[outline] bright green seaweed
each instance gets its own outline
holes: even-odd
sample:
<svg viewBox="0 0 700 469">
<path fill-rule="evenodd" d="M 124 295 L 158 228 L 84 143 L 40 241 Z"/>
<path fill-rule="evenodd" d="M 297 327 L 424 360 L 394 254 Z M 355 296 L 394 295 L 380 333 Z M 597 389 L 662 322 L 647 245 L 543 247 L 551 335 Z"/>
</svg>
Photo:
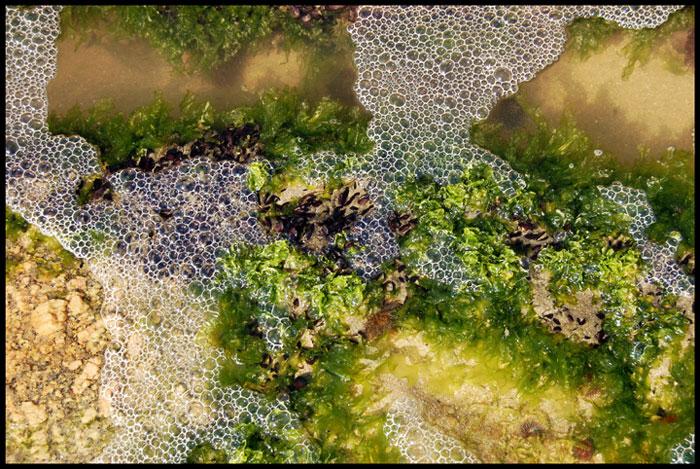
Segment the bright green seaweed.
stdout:
<svg viewBox="0 0 700 469">
<path fill-rule="evenodd" d="M 267 246 L 243 248 L 232 251 L 226 259 L 224 282 L 242 287 L 229 287 L 221 296 L 218 316 L 211 331 L 214 344 L 224 349 L 231 358 L 225 365 L 220 378 L 224 385 L 241 385 L 273 397 L 283 394 L 289 395 L 291 408 L 300 419 L 307 436 L 317 450 L 321 461 L 360 461 L 367 462 L 396 460 L 396 451 L 389 448 L 381 428 L 384 420 L 382 416 L 363 416 L 362 411 L 371 395 L 370 391 L 360 396 L 352 396 L 351 389 L 359 370 L 357 360 L 363 357 L 362 347 L 354 344 L 344 319 L 353 315 L 362 315 L 380 299 L 376 296 L 379 286 L 362 282 L 356 274 L 337 274 L 333 263 L 306 255 L 291 247 L 287 241 L 277 241 Z M 272 351 L 266 342 L 263 322 L 273 309 L 279 310 L 288 321 L 286 327 L 272 326 L 282 337 L 282 350 Z M 305 332 L 313 331 L 311 342 L 303 344 Z M 311 370 L 298 376 L 301 369 Z M 299 313 L 299 307 L 308 309 Z"/>
<path fill-rule="evenodd" d="M 635 283 L 644 268 L 634 245 L 615 250 L 606 246 L 607 237 L 626 232 L 624 218 L 589 187 L 568 227 L 573 233 L 556 247 L 546 247 L 535 262 L 553 274 L 550 289 L 557 299 L 590 288 L 604 293 L 605 331 L 609 337 L 601 346 L 592 348 L 548 331 L 539 321 L 530 307 L 531 289 L 515 252 L 504 243 L 514 215 L 547 222 L 547 212 L 534 203 L 533 193 L 526 190 L 509 199 L 500 192 L 488 166 L 475 166 L 466 171 L 460 181 L 443 187 L 424 179 L 410 181 L 396 195 L 397 209 L 410 211 L 419 219 L 416 227 L 401 239 L 401 256 L 416 280 L 408 284 L 410 294 L 405 305 L 393 313 L 397 328 L 408 322 L 445 342 L 469 344 L 512 365 L 512 374 L 523 393 L 535 393 L 553 383 L 575 391 L 587 385 L 603 389 L 607 398 L 591 420 L 577 426 L 577 438 L 590 440 L 607 461 L 668 461 L 670 448 L 695 428 L 689 412 L 694 393 L 687 355 L 673 351 L 689 325 L 670 294 L 658 299 L 640 294 Z M 315 360 L 313 378 L 295 390 L 288 361 L 279 376 L 285 377 L 274 386 L 261 389 L 264 393 L 288 393 L 306 433 L 318 447 L 324 461 L 398 461 L 382 432 L 383 415 L 364 415 L 357 410 L 365 395 L 350 399 L 352 385 L 363 379 L 357 360 L 368 355 L 365 348 L 343 338 L 342 319 L 355 310 L 368 311 L 370 304 L 380 304 L 381 291 L 377 283 L 343 280 L 338 288 L 330 288 L 340 278 L 332 273 L 332 265 L 296 251 L 282 240 L 265 247 L 232 251 L 227 261 L 227 278 L 242 280 L 246 287 L 225 293 L 216 331 L 220 347 L 237 353 L 242 364 L 222 374 L 223 383 L 247 385 L 261 381 L 260 356 L 266 353 L 262 339 L 250 336 L 251 319 L 266 313 L 254 305 L 262 301 L 283 309 L 296 297 L 307 298 L 337 333 L 325 337 L 316 352 L 293 351 L 300 334 L 294 333 L 284 347 L 292 363 L 311 357 Z M 460 291 L 425 277 L 412 268 L 438 234 L 451 237 L 457 258 L 481 287 L 475 291 Z M 666 353 L 674 353 L 675 376 L 681 387 L 664 393 L 670 404 L 661 411 L 650 396 L 645 374 Z M 371 440 L 359 438 L 346 429 L 371 430 Z M 291 329 L 298 331 L 311 325 L 307 322 Z M 553 183 L 566 188 L 565 177 Z M 659 421 L 658 413 L 675 415 Z"/>
</svg>

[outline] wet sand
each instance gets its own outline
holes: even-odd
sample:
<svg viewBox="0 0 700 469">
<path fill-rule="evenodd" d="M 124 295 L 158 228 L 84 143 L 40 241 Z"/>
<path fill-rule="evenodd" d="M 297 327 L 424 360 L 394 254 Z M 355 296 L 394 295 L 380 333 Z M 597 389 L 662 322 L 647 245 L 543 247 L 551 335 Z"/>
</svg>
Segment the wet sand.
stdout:
<svg viewBox="0 0 700 469">
<path fill-rule="evenodd" d="M 652 154 L 662 153 L 670 146 L 688 150 L 693 148 L 692 133 L 694 126 L 694 65 L 688 66 L 684 60 L 684 47 L 688 32 L 682 31 L 675 34 L 654 50 L 648 63 L 636 67 L 628 79 L 622 79 L 623 70 L 628 60 L 622 49 L 629 42 L 630 34 L 626 32 L 615 35 L 603 50 L 582 61 L 572 51 L 564 52 L 559 60 L 540 73 L 531 81 L 522 85 L 518 94 L 526 105 L 539 107 L 549 123 L 556 126 L 565 111 L 571 112 L 578 127 L 590 136 L 596 146 L 615 155 L 623 162 L 631 163 L 639 156 L 640 146 L 648 148 Z"/>
<path fill-rule="evenodd" d="M 166 58 L 144 40 L 117 40 L 108 35 L 95 36 L 90 40 L 80 44 L 75 39 L 61 38 L 58 42 L 58 59 L 57 76 L 48 83 L 49 111 L 63 114 L 76 104 L 87 107 L 104 98 L 112 98 L 117 110 L 126 113 L 152 101 L 155 91 L 162 91 L 164 97 L 175 109 L 188 90 L 200 98 L 209 99 L 218 109 L 227 109 L 255 102 L 258 93 L 270 88 L 294 87 L 309 100 L 314 101 L 325 95 L 329 95 L 348 104 L 356 103 L 352 87 L 355 77 L 351 53 L 342 54 L 331 61 L 323 57 L 314 57 L 308 48 L 285 50 L 279 45 L 279 38 L 273 38 L 240 54 L 209 76 L 199 73 L 188 75 L 176 72 Z"/>
</svg>

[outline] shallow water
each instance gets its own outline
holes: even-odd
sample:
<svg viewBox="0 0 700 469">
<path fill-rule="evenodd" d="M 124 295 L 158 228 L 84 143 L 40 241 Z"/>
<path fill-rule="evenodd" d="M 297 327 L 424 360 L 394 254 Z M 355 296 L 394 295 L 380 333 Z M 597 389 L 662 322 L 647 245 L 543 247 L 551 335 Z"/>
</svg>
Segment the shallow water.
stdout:
<svg viewBox="0 0 700 469">
<path fill-rule="evenodd" d="M 631 33 L 620 33 L 611 38 L 604 49 L 583 60 L 570 50 L 561 55 L 559 60 L 541 72 L 530 82 L 522 84 L 518 93 L 528 105 L 539 107 L 550 124 L 557 125 L 564 112 L 571 112 L 578 127 L 591 137 L 596 146 L 615 155 L 622 161 L 631 164 L 639 157 L 641 147 L 646 148 L 653 154 L 662 154 L 669 146 L 690 151 L 693 147 L 692 133 L 694 129 L 695 80 L 694 67 L 670 67 L 669 63 L 683 63 L 685 39 L 690 31 L 681 31 L 676 33 L 663 44 L 655 48 L 648 63 L 636 67 L 628 80 L 621 77 L 628 60 L 623 50 L 630 40 Z"/>
<path fill-rule="evenodd" d="M 197 72 L 190 74 L 179 73 L 167 60 L 144 39 L 117 39 L 103 31 L 93 32 L 91 40 L 83 41 L 64 36 L 58 42 L 58 68 L 56 76 L 48 84 L 49 112 L 63 114 L 76 105 L 87 108 L 104 98 L 112 99 L 117 111 L 127 113 L 152 101 L 155 92 L 162 92 L 166 101 L 176 111 L 183 96 L 189 91 L 202 99 L 210 100 L 219 109 L 229 109 L 253 103 L 260 92 L 273 88 L 293 88 L 312 103 L 326 96 L 351 105 L 357 105 L 357 99 L 352 88 L 356 77 L 350 50 L 337 56 L 313 56 L 309 48 L 301 47 L 290 49 L 283 48 L 279 37 L 269 39 L 252 48 L 248 48 L 210 74 Z"/>
</svg>

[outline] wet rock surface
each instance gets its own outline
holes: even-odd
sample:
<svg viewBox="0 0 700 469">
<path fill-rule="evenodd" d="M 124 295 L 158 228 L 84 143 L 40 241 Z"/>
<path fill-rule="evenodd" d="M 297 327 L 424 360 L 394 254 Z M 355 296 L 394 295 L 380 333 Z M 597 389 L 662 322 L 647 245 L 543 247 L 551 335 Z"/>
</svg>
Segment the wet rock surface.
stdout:
<svg viewBox="0 0 700 469">
<path fill-rule="evenodd" d="M 66 264 L 54 249 L 25 232 L 15 240 L 7 239 L 6 257 L 15 267 L 6 272 L 6 292 L 5 296 L 6 322 L 5 364 L 6 368 L 6 463 L 48 462 L 75 463 L 89 462 L 99 454 L 111 434 L 109 406 L 99 398 L 100 372 L 103 362 L 103 352 L 109 341 L 99 314 L 102 301 L 102 290 L 87 268 L 78 262 Z M 45 269 L 46 264 L 53 266 L 50 270 Z"/>
<path fill-rule="evenodd" d="M 599 345 L 607 339 L 607 335 L 603 329 L 604 314 L 599 311 L 600 300 L 595 292 L 589 289 L 576 294 L 576 302 L 557 307 L 548 290 L 551 275 L 547 270 L 530 269 L 533 292 L 533 308 L 541 320 L 551 328 L 552 332 L 560 333 L 571 339 L 595 346 Z"/>
</svg>

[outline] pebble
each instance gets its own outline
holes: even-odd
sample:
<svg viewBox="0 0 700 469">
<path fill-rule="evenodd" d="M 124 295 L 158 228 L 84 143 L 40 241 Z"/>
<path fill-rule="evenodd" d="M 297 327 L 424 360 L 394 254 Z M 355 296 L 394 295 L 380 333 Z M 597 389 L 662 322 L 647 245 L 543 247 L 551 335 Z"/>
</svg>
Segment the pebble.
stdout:
<svg viewBox="0 0 700 469">
<path fill-rule="evenodd" d="M 46 413 L 43 407 L 37 405 L 29 401 L 21 403 L 21 410 L 23 413 L 26 420 L 30 426 L 34 426 L 46 421 L 47 417 Z"/>
<path fill-rule="evenodd" d="M 89 306 L 85 303 L 80 295 L 73 293 L 68 296 L 69 300 L 68 307 L 70 314 L 75 316 L 79 316 L 85 313 L 89 310 Z"/>
<path fill-rule="evenodd" d="M 35 308 L 30 318 L 31 324 L 39 336 L 49 336 L 59 331 L 63 328 L 63 324 L 66 318 L 66 309 L 67 301 L 58 299 L 56 300 L 50 300 L 41 304 Z"/>
<path fill-rule="evenodd" d="M 88 408 L 83 415 L 82 420 L 81 418 L 81 423 L 86 424 L 87 424 L 93 421 L 97 416 L 97 411 L 93 408 Z"/>
</svg>

